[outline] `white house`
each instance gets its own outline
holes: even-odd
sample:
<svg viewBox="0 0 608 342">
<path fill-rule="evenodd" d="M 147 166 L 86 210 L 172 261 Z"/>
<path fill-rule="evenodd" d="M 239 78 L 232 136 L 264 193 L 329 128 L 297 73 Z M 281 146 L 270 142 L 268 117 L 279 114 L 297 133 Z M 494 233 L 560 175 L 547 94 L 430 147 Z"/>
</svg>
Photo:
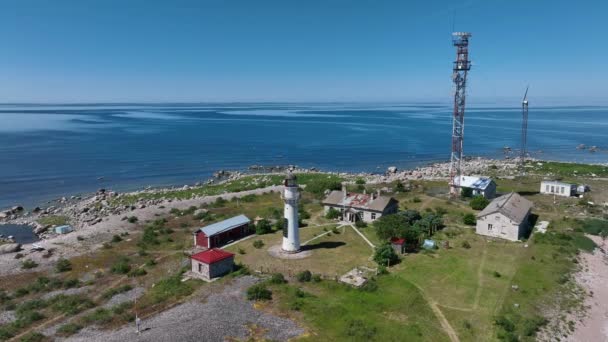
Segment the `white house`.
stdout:
<svg viewBox="0 0 608 342">
<path fill-rule="evenodd" d="M 576 195 L 577 190 L 577 186 L 574 184 L 551 180 L 542 180 L 540 187 L 540 193 L 544 194 L 548 194 L 561 196 L 568 197 Z"/>
<path fill-rule="evenodd" d="M 461 176 L 459 185 L 461 189 L 468 188 L 472 190 L 473 196 L 481 195 L 488 199 L 494 198 L 496 194 L 496 183 L 491 179 L 486 177 L 470 176 Z"/>
<path fill-rule="evenodd" d="M 517 241 L 524 236 L 528 228 L 528 218 L 530 214 L 533 203 L 516 193 L 513 192 L 494 199 L 488 206 L 477 215 L 476 233 L 482 235 L 505 239 L 512 241 Z"/>
<path fill-rule="evenodd" d="M 343 219 L 352 222 L 360 220 L 366 222 L 372 222 L 384 215 L 395 213 L 398 211 L 398 201 L 392 197 L 384 196 L 374 193 L 368 194 L 348 193 L 345 190 L 341 191 L 332 191 L 322 202 L 326 214 L 332 208 L 341 212 Z"/>
</svg>

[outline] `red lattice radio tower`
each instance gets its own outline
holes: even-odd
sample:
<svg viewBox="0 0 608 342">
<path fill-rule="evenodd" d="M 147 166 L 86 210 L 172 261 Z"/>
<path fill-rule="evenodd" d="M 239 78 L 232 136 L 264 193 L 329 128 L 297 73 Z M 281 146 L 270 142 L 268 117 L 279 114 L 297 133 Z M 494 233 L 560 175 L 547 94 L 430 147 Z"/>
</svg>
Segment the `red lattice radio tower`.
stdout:
<svg viewBox="0 0 608 342">
<path fill-rule="evenodd" d="M 450 194 L 457 197 L 460 193 L 461 169 L 461 161 L 463 157 L 464 116 L 465 112 L 466 82 L 467 78 L 467 74 L 471 67 L 471 63 L 468 58 L 468 48 L 470 33 L 462 32 L 454 32 L 452 35 L 453 44 L 456 48 L 457 53 L 457 57 L 453 67 L 453 81 L 455 86 L 453 116 L 452 145 L 450 172 Z"/>
</svg>

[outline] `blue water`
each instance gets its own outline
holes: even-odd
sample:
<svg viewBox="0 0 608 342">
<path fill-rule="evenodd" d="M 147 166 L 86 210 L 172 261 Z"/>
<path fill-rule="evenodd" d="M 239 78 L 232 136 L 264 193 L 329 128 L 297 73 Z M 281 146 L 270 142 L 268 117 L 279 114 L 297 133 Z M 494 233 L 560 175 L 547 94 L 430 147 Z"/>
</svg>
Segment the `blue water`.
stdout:
<svg viewBox="0 0 608 342">
<path fill-rule="evenodd" d="M 219 104 L 95 105 L 0 105 L 0 208 L 16 204 L 32 206 L 57 197 L 94 191 L 101 187 L 119 190 L 130 190 L 145 186 L 178 185 L 205 180 L 217 169 L 245 169 L 251 165 L 275 165 L 296 164 L 303 167 L 315 167 L 326 170 L 338 170 L 380 172 L 392 164 L 402 168 L 448 159 L 450 151 L 451 109 L 447 104 L 430 103 L 404 104 L 289 104 L 275 103 L 239 104 Z M 592 153 L 575 149 L 578 144 L 594 145 L 608 149 L 608 107 L 573 106 L 561 107 L 530 108 L 528 148 L 536 157 L 559 160 L 595 162 L 608 162 L 608 152 Z M 502 146 L 519 147 L 521 119 L 520 107 L 493 107 L 469 107 L 466 113 L 464 154 L 478 156 L 503 157 Z"/>
<path fill-rule="evenodd" d="M 34 234 L 31 226 L 10 224 L 0 224 L 0 235 L 3 235 L 4 237 L 13 236 L 16 243 L 27 244 L 35 242 L 39 240 L 37 236 Z"/>
</svg>

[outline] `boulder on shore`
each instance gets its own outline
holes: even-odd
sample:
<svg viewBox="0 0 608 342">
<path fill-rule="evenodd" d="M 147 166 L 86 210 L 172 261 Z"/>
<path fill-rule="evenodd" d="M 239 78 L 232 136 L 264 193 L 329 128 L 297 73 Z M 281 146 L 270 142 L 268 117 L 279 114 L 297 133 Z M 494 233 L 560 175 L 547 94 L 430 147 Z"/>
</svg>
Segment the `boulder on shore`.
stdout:
<svg viewBox="0 0 608 342">
<path fill-rule="evenodd" d="M 21 244 L 17 243 L 12 243 L 8 244 L 0 245 L 0 255 L 3 254 L 18 252 L 21 248 Z"/>
</svg>

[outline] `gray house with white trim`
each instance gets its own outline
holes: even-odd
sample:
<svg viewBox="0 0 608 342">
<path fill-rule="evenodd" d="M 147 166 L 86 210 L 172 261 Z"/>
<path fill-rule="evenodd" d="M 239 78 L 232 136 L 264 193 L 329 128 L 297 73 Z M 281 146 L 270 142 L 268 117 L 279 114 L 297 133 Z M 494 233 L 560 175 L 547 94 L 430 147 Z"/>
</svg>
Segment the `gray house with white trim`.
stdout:
<svg viewBox="0 0 608 342">
<path fill-rule="evenodd" d="M 504 239 L 512 241 L 518 241 L 524 236 L 529 227 L 528 219 L 532 209 L 533 203 L 525 198 L 513 192 L 494 199 L 490 204 L 477 215 L 476 233 L 482 235 Z"/>
</svg>

